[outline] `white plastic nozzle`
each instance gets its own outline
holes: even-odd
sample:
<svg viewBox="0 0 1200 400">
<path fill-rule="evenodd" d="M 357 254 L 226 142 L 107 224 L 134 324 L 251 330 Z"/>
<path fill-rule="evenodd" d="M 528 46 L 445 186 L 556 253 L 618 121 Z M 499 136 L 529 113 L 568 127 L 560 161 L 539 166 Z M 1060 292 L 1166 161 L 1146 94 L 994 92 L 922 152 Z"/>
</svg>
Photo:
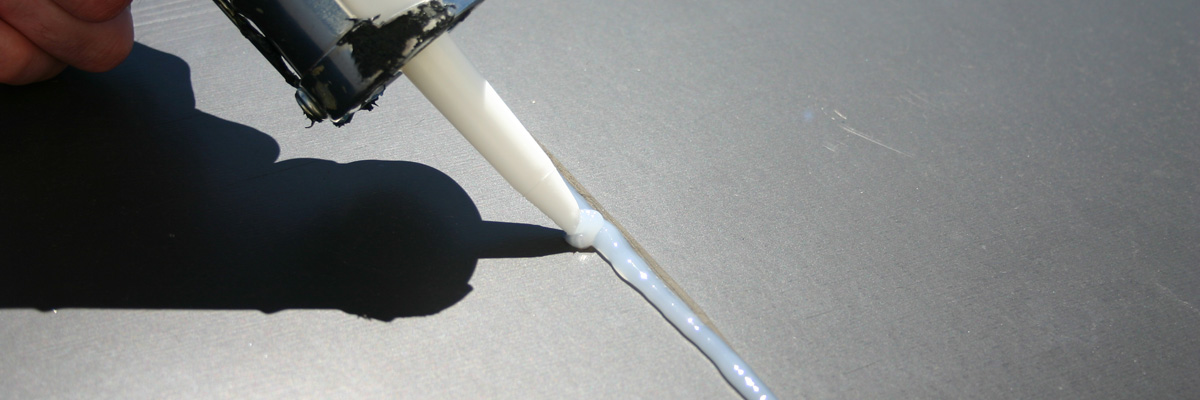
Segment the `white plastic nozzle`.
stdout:
<svg viewBox="0 0 1200 400">
<path fill-rule="evenodd" d="M 514 188 L 546 215 L 570 236 L 580 234 L 580 208 L 567 186 L 549 158 L 492 87 L 476 70 L 450 38 L 448 33 L 436 39 L 402 67 L 402 71 L 425 96 Z"/>
</svg>

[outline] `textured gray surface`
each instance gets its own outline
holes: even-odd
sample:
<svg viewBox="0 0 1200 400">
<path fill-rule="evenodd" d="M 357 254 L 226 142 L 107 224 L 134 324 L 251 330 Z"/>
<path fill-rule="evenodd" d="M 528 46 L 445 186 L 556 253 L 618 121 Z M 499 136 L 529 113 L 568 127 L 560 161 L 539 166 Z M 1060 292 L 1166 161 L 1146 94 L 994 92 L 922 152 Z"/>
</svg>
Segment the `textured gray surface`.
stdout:
<svg viewBox="0 0 1200 400">
<path fill-rule="evenodd" d="M 708 313 L 731 343 L 780 397 L 1194 397 L 1200 390 L 1200 268 L 1200 32 L 1196 2 L 989 2 L 567 2 L 490 0 L 455 32 L 456 40 L 535 134 Z M 161 397 L 440 397 L 733 398 L 712 367 L 594 255 L 556 251 L 546 256 L 469 259 L 469 295 L 430 316 L 367 321 L 331 307 L 297 305 L 266 315 L 249 301 L 211 311 L 199 306 L 65 308 L 51 314 L 10 298 L 0 315 L 0 397 L 156 398 Z M 405 81 L 392 86 L 374 110 L 340 130 L 325 124 L 309 129 L 282 81 L 210 3 L 138 0 L 134 5 L 140 51 L 123 67 L 133 90 L 178 92 L 151 62 L 188 66 L 195 112 L 147 117 L 144 132 L 183 138 L 133 143 L 186 154 L 201 165 L 250 141 L 269 185 L 248 176 L 210 177 L 216 167 L 150 181 L 230 179 L 233 186 L 203 191 L 287 217 L 290 195 L 335 189 L 302 181 L 300 193 L 270 177 L 324 180 L 377 166 L 460 186 L 482 220 L 551 225 L 502 181 Z M 50 131 L 45 139 L 19 141 L 3 153 L 8 167 L 52 155 L 87 154 L 92 140 Z M 287 266 L 288 249 L 305 250 L 287 234 L 306 234 L 316 226 L 280 220 L 281 237 L 262 229 L 240 234 L 267 254 L 243 263 Z M 34 168 L 35 175 L 5 174 L 7 219 L 19 219 L 20 190 L 63 178 L 54 168 Z M 6 132 L 55 129 L 7 111 L 0 115 Z M 7 107 L 19 96 L 48 95 L 64 89 L 50 85 L 0 92 Z M 318 213 L 358 205 L 354 192 L 333 203 L 304 203 Z M 196 262 L 146 256 L 135 261 L 168 268 Z M 217 213 L 218 227 L 238 232 L 240 217 Z M 135 208 L 117 219 L 158 228 Z M 50 109 L 37 117 L 68 119 L 77 111 Z M 200 210 L 244 211 L 218 199 Z M 42 141 L 72 149 L 61 154 L 32 145 Z M 390 184 L 363 178 L 359 191 Z M 111 160 L 96 167 L 103 171 L 129 167 Z M 225 261 L 209 248 L 201 262 Z M 115 249 L 137 252 L 140 242 Z"/>
</svg>

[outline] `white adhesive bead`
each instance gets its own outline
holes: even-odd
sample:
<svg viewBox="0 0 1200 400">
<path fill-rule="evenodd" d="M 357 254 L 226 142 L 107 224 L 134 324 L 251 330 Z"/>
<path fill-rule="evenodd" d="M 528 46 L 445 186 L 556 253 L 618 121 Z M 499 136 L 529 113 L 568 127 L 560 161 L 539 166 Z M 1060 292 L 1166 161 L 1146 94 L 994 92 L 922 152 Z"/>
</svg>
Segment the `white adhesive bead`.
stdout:
<svg viewBox="0 0 1200 400">
<path fill-rule="evenodd" d="M 764 400 L 776 398 L 747 364 L 713 331 L 701 322 L 697 314 L 684 303 L 675 293 L 671 291 L 643 258 L 637 253 L 614 225 L 600 218 L 601 226 L 592 245 L 612 267 L 614 271 L 638 291 L 680 332 L 700 350 L 717 368 L 727 382 L 745 399 Z M 569 188 L 584 213 L 596 213 L 574 189 Z"/>
<path fill-rule="evenodd" d="M 605 223 L 603 216 L 597 211 L 588 209 L 590 210 L 581 210 L 580 215 L 580 222 L 578 225 L 578 233 L 574 234 L 567 234 L 566 239 L 569 244 L 578 249 L 586 249 L 593 246 L 596 237 Z"/>
<path fill-rule="evenodd" d="M 644 259 L 637 254 L 615 226 L 607 221 L 564 181 L 548 157 L 491 86 L 474 68 L 447 35 L 441 35 L 401 69 L 414 84 L 510 184 L 565 231 L 568 243 L 577 248 L 594 247 L 610 264 L 616 273 L 642 294 L 673 325 L 711 361 L 729 384 L 746 399 L 762 400 L 775 399 L 773 395 L 743 360 L 714 332 L 702 323 L 697 315 L 665 285 Z M 370 14 L 377 10 L 365 8 L 356 12 Z"/>
</svg>

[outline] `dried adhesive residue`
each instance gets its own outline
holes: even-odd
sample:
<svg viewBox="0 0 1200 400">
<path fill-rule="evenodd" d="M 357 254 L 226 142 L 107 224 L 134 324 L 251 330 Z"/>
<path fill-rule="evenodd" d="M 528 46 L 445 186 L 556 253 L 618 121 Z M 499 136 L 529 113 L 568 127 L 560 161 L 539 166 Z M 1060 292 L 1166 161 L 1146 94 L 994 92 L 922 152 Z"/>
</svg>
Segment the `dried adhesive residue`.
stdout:
<svg viewBox="0 0 1200 400">
<path fill-rule="evenodd" d="M 372 77 L 382 73 L 386 75 L 396 75 L 403 64 L 432 40 L 450 28 L 455 22 L 455 7 L 438 0 L 434 0 L 419 5 L 380 26 L 375 25 L 375 20 L 358 20 L 353 28 L 343 36 L 338 45 L 349 44 L 352 48 L 352 57 L 361 76 Z M 459 20 L 466 16 L 462 15 Z"/>
</svg>

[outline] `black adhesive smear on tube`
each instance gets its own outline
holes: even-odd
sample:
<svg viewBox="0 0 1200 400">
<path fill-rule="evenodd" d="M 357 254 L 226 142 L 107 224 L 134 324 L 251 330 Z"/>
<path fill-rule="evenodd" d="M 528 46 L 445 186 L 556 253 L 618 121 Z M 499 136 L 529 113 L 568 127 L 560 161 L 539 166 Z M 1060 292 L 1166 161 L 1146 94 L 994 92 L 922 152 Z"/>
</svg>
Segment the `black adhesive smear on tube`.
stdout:
<svg viewBox="0 0 1200 400">
<path fill-rule="evenodd" d="M 287 51 L 297 44 L 288 40 L 296 28 L 286 8 L 278 1 L 256 0 L 215 0 L 225 14 L 270 62 L 289 84 L 305 91 L 315 99 L 324 115 L 317 116 L 306 114 L 313 124 L 330 117 L 335 126 L 346 125 L 355 111 L 373 109 L 375 101 L 385 88 L 401 74 L 401 67 L 433 40 L 466 18 L 482 0 L 423 0 L 397 16 L 386 21 L 380 20 L 381 16 L 368 19 L 350 19 L 351 25 L 337 43 L 339 53 L 348 50 L 358 76 L 340 68 L 324 68 L 325 58 L 316 67 L 294 70 Z M 328 53 L 336 49 L 322 49 Z"/>
<path fill-rule="evenodd" d="M 352 55 L 359 73 L 364 77 L 370 77 L 380 73 L 384 75 L 397 75 L 401 67 L 427 44 L 450 28 L 455 22 L 453 5 L 447 5 L 440 1 L 431 1 L 415 7 L 381 26 L 376 26 L 373 20 L 357 20 L 354 28 L 344 35 L 339 44 L 348 44 L 352 46 Z"/>
</svg>

